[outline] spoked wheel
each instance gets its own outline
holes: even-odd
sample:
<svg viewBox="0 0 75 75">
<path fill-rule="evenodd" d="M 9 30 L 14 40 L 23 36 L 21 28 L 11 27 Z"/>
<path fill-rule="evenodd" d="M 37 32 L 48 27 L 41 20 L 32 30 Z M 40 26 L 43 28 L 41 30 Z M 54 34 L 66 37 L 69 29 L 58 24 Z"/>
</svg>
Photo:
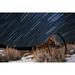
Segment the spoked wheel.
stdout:
<svg viewBox="0 0 75 75">
<path fill-rule="evenodd" d="M 57 33 L 56 33 L 51 36 L 55 42 L 55 44 L 57 47 L 61 47 L 64 46 L 65 52 L 66 55 L 67 51 L 67 46 L 66 42 L 64 38 L 61 34 Z"/>
</svg>

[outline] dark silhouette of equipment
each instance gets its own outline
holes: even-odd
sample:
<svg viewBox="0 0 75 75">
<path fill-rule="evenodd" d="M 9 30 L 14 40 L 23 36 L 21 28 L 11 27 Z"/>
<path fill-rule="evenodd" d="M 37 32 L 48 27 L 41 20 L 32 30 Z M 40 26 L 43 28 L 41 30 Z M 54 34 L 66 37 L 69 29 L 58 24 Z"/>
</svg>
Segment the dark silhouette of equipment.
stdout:
<svg viewBox="0 0 75 75">
<path fill-rule="evenodd" d="M 65 55 L 67 52 L 67 45 L 65 40 L 61 34 L 57 33 L 55 33 L 56 35 L 60 37 L 64 44 L 65 48 Z"/>
</svg>

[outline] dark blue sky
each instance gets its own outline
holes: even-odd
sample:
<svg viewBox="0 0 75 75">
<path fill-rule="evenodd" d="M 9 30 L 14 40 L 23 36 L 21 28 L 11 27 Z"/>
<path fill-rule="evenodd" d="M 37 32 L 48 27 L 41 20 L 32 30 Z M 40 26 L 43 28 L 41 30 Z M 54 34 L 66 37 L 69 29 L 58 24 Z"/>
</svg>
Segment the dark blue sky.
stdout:
<svg viewBox="0 0 75 75">
<path fill-rule="evenodd" d="M 75 41 L 74 37 L 75 39 L 75 14 L 61 13 L 0 13 L 0 43 L 11 46 L 31 46 L 39 43 L 47 39 L 49 35 L 50 35 L 57 32 L 63 35 L 67 42 L 68 41 Z"/>
</svg>

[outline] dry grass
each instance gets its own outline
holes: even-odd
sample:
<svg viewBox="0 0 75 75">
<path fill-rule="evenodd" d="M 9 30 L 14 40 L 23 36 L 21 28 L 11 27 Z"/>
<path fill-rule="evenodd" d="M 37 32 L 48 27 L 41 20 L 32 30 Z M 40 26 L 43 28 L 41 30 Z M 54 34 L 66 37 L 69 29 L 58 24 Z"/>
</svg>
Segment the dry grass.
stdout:
<svg viewBox="0 0 75 75">
<path fill-rule="evenodd" d="M 27 55 L 32 51 L 30 50 L 20 50 L 21 56 L 21 57 L 25 57 Z"/>
<path fill-rule="evenodd" d="M 47 48 L 40 48 L 42 49 L 37 48 L 33 53 L 34 57 L 32 58 L 37 61 L 35 62 L 61 62 L 65 60 L 65 52 L 63 48 L 49 48 L 51 49 Z"/>
<path fill-rule="evenodd" d="M 70 55 L 75 54 L 75 44 L 67 44 L 67 54 L 72 54 Z"/>
<path fill-rule="evenodd" d="M 19 51 L 13 48 L 8 48 L 8 47 L 4 50 L 4 54 L 8 59 L 9 60 L 17 60 L 21 58 L 21 55 Z"/>
<path fill-rule="evenodd" d="M 37 46 L 36 45 L 36 49 L 33 48 L 33 56 L 34 54 L 33 60 L 36 60 L 36 62 L 61 62 L 65 61 L 65 48 L 64 47 L 60 48 L 55 46 L 55 44 L 53 40 L 49 39 L 46 43 L 43 43 Z"/>
<path fill-rule="evenodd" d="M 19 51 L 13 48 L 8 48 L 7 46 L 6 50 L 5 48 L 2 54 L 0 54 L 0 62 L 4 62 L 9 61 L 17 60 L 21 59 L 21 55 Z"/>
<path fill-rule="evenodd" d="M 56 47 L 55 45 L 56 44 L 50 41 L 49 43 L 48 41 L 45 43 L 43 43 L 37 46 L 36 45 L 36 49 L 33 48 L 33 55 L 35 56 L 32 58 L 38 62 L 65 62 L 66 60 L 67 55 L 69 55 L 69 57 L 73 54 L 75 53 L 75 44 L 67 44 L 67 52 L 65 55 L 65 47 L 63 46 L 59 47 L 61 46 Z"/>
</svg>

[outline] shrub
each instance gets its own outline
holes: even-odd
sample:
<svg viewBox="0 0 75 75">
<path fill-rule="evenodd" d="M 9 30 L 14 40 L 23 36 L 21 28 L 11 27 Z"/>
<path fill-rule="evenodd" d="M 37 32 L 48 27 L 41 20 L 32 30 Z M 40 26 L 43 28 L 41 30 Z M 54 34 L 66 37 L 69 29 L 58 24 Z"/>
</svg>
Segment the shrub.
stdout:
<svg viewBox="0 0 75 75">
<path fill-rule="evenodd" d="M 22 55 L 23 57 L 25 53 L 26 54 L 30 52 L 26 50 L 20 50 L 20 51 L 16 49 L 12 48 L 8 48 L 8 46 L 5 50 L 4 48 L 1 54 L 0 52 L 0 62 L 13 61 L 21 59 Z"/>
<path fill-rule="evenodd" d="M 35 51 L 33 47 L 33 56 L 34 54 L 33 60 L 35 60 L 37 62 L 60 62 L 65 61 L 65 48 L 63 47 L 59 48 L 61 47 L 56 47 L 55 43 L 53 43 L 55 42 L 49 39 L 50 40 L 45 43 L 39 44 L 41 45 L 36 46 L 36 47 Z"/>
<path fill-rule="evenodd" d="M 21 55 L 19 51 L 13 48 L 8 48 L 8 46 L 4 51 L 4 53 L 5 57 L 9 60 L 17 60 L 21 58 Z"/>
</svg>

